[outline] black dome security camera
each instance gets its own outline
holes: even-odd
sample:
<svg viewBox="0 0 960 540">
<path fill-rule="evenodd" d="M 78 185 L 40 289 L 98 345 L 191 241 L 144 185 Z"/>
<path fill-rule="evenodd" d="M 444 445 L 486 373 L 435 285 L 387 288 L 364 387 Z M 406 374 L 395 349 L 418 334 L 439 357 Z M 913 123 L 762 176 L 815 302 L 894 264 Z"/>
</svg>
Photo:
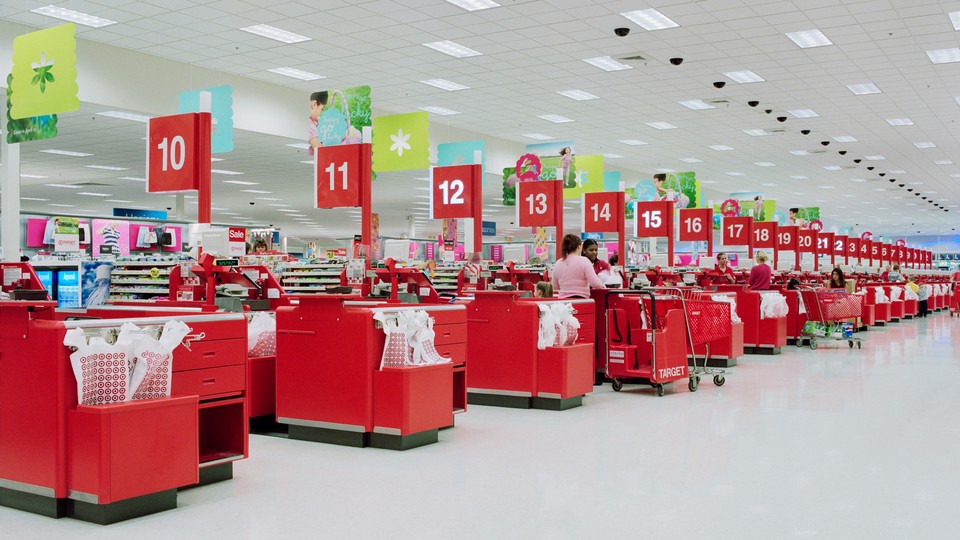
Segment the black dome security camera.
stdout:
<svg viewBox="0 0 960 540">
<path fill-rule="evenodd" d="M 887 174 L 885 173 L 879 173 L 880 178 L 881 177 L 883 177 Z M 892 179 L 891 181 L 893 181 Z"/>
<path fill-rule="evenodd" d="M 766 109 L 764 111 L 766 114 L 770 114 L 774 111 L 771 109 Z"/>
<path fill-rule="evenodd" d="M 858 164 L 861 163 L 862 159 L 858 159 L 860 158 L 856 159 L 853 159 L 854 163 Z"/>
<path fill-rule="evenodd" d="M 718 89 L 721 89 L 725 87 L 726 83 L 725 81 L 717 81 L 713 83 L 713 86 Z"/>
<path fill-rule="evenodd" d="M 846 155 L 847 151 L 846 150 L 842 150 L 838 152 L 840 156 Z"/>
<path fill-rule="evenodd" d="M 830 143 L 830 141 L 821 141 L 821 145 L 826 146 L 828 146 Z"/>
<path fill-rule="evenodd" d="M 923 199 L 921 200 L 927 200 L 927 197 L 925 196 L 920 197 Z"/>
<path fill-rule="evenodd" d="M 255 202 L 251 202 L 253 201 L 249 202 L 250 205 L 255 205 Z"/>
<path fill-rule="evenodd" d="M 909 192 L 912 192 L 913 190 L 913 188 L 907 188 L 908 193 Z"/>
<path fill-rule="evenodd" d="M 801 133 L 804 135 L 809 135 L 811 132 L 812 131 L 808 129 L 806 130 L 801 130 Z"/>
<path fill-rule="evenodd" d="M 898 187 L 902 188 L 906 185 L 904 184 L 900 183 L 902 184 L 898 184 Z"/>
<path fill-rule="evenodd" d="M 889 181 L 890 182 L 892 183 L 896 181 L 896 179 L 892 178 L 890 178 Z"/>
<path fill-rule="evenodd" d="M 166 210 L 170 211 L 171 209 L 172 211 L 172 207 L 166 207 Z"/>
<path fill-rule="evenodd" d="M 875 167 L 873 166 L 868 166 L 867 169 L 869 171 L 871 171 L 875 169 Z"/>
<path fill-rule="evenodd" d="M 678 58 L 672 58 L 669 60 L 672 65 L 677 66 L 681 65 L 685 59 L 681 58 L 677 57 Z"/>
<path fill-rule="evenodd" d="M 787 119 L 787 117 L 783 116 L 779 116 L 781 117 L 777 117 L 777 120 L 782 123 L 786 121 Z"/>
<path fill-rule="evenodd" d="M 619 37 L 623 37 L 627 36 L 630 32 L 630 28 L 622 27 L 618 27 L 620 28 L 615 28 L 614 31 L 615 35 Z"/>
<path fill-rule="evenodd" d="M 751 107 L 756 107 L 759 105 L 759 101 L 754 100 L 752 101 L 748 101 L 748 105 Z"/>
</svg>

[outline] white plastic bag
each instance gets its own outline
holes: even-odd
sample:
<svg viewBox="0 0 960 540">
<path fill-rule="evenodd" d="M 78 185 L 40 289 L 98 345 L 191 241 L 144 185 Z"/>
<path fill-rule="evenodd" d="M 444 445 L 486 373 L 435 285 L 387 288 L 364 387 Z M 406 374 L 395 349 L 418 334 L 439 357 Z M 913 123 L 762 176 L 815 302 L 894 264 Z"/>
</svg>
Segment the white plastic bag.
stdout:
<svg viewBox="0 0 960 540">
<path fill-rule="evenodd" d="M 892 286 L 890 294 L 890 301 L 895 302 L 899 301 L 903 292 L 905 288 L 897 286 Z"/>
<path fill-rule="evenodd" d="M 418 310 L 408 314 L 407 321 L 406 337 L 411 349 L 411 357 L 410 361 L 412 365 L 427 365 L 448 363 L 453 360 L 441 356 L 435 347 L 435 333 L 433 326 L 435 321 L 425 310 Z"/>
<path fill-rule="evenodd" d="M 126 400 L 128 380 L 129 347 L 108 343 L 103 337 L 95 336 L 88 341 L 82 329 L 76 328 L 66 332 L 63 344 L 77 349 L 70 357 L 77 384 L 78 403 L 85 405 L 95 405 L 121 402 Z"/>
<path fill-rule="evenodd" d="M 248 328 L 248 355 L 252 357 L 276 356 L 276 319 L 272 314 L 264 312 L 256 312 L 250 318 Z"/>
<path fill-rule="evenodd" d="M 575 316 L 576 312 L 571 303 L 557 302 L 553 302 L 551 308 L 554 316 L 557 332 L 554 342 L 554 346 L 572 345 L 576 342 L 578 335 L 580 324 L 579 320 Z"/>
<path fill-rule="evenodd" d="M 889 300 L 886 295 L 884 291 L 881 287 L 874 287 L 875 304 L 880 304 L 889 303 Z"/>
<path fill-rule="evenodd" d="M 403 319 L 404 326 L 401 327 L 400 313 L 387 315 L 383 312 L 376 312 L 372 318 L 381 323 L 383 331 L 386 335 L 386 339 L 381 359 L 380 367 L 381 371 L 384 367 L 397 367 L 407 365 L 411 360 L 411 349 L 407 341 L 405 330 L 405 326 L 406 318 Z"/>
<path fill-rule="evenodd" d="M 135 362 L 128 389 L 128 400 L 152 399 L 170 396 L 172 378 L 173 352 L 190 332 L 190 328 L 183 321 L 171 320 L 166 322 L 159 339 L 153 337 L 144 333 L 139 333 L 132 340 L 132 349 Z"/>
<path fill-rule="evenodd" d="M 765 291 L 760 293 L 761 297 L 760 314 L 760 319 L 783 317 L 787 315 L 789 310 L 784 296 L 778 292 L 774 291 Z"/>
<path fill-rule="evenodd" d="M 717 302 L 730 303 L 731 322 L 735 324 L 742 322 L 738 315 L 736 311 L 736 299 L 732 296 L 721 294 L 716 294 L 711 296 L 711 300 Z"/>
<path fill-rule="evenodd" d="M 903 292 L 904 296 L 904 300 L 919 300 L 918 294 L 909 287 L 905 287 Z"/>
<path fill-rule="evenodd" d="M 538 336 L 538 349 L 544 349 L 550 346 L 554 346 L 557 338 L 557 329 L 556 318 L 549 302 L 539 302 L 538 307 L 540 312 Z"/>
</svg>

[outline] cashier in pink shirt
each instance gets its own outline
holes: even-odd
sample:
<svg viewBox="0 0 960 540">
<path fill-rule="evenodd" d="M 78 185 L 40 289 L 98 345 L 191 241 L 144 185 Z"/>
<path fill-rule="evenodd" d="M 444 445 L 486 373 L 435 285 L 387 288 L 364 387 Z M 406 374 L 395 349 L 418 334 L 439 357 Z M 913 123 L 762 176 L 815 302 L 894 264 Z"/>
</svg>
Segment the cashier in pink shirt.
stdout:
<svg viewBox="0 0 960 540">
<path fill-rule="evenodd" d="M 769 290 L 771 282 L 772 269 L 767 263 L 769 259 L 768 255 L 763 251 L 758 251 L 755 255 L 756 265 L 752 268 L 747 281 L 747 285 L 750 290 Z"/>
<path fill-rule="evenodd" d="M 561 246 L 562 258 L 555 263 L 551 276 L 551 282 L 558 298 L 590 298 L 590 288 L 602 289 L 604 286 L 597 276 L 592 263 L 586 257 L 580 256 L 581 240 L 577 235 L 568 234 L 563 237 Z"/>
<path fill-rule="evenodd" d="M 721 252 L 717 256 L 717 263 L 715 267 L 713 278 L 713 284 L 735 284 L 735 275 L 728 263 L 728 254 Z"/>
</svg>

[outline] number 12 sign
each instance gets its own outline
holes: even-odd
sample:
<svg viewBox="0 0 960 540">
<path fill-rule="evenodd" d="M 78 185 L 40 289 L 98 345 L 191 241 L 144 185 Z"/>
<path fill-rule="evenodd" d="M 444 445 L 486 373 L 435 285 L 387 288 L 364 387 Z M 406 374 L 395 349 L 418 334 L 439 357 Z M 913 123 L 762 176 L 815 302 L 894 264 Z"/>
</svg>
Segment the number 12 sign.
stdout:
<svg viewBox="0 0 960 540">
<path fill-rule="evenodd" d="M 370 186 L 371 176 L 371 144 L 352 144 L 348 145 L 329 146 L 317 148 L 315 152 L 315 208 L 357 207 L 362 205 L 361 197 L 364 186 Z"/>
<path fill-rule="evenodd" d="M 457 165 L 431 168 L 430 206 L 432 219 L 469 218 L 479 218 L 480 212 L 480 165 Z"/>
<path fill-rule="evenodd" d="M 583 194 L 582 205 L 582 232 L 622 232 L 624 228 L 624 192 L 594 192 Z"/>
</svg>

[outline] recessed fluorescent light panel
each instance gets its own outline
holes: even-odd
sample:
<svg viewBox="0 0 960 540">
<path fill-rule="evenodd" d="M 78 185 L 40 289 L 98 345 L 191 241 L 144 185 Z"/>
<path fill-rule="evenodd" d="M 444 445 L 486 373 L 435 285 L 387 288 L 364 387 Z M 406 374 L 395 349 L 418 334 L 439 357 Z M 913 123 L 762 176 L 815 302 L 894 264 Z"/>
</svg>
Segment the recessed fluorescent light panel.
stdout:
<svg viewBox="0 0 960 540">
<path fill-rule="evenodd" d="M 307 143 L 289 143 L 291 144 L 286 144 L 286 146 L 298 149 L 305 150 L 309 149 L 310 145 Z"/>
<path fill-rule="evenodd" d="M 936 160 L 934 163 L 938 165 L 949 165 L 953 164 L 953 162 L 949 160 Z"/>
<path fill-rule="evenodd" d="M 899 169 L 895 170 L 893 170 L 887 171 L 891 174 L 906 174 L 907 172 L 907 171 Z"/>
<path fill-rule="evenodd" d="M 796 110 L 788 110 L 788 114 L 789 113 L 796 118 L 812 118 L 819 117 L 819 114 L 814 111 L 810 109 L 798 109 Z"/>
<path fill-rule="evenodd" d="M 823 46 L 834 45 L 819 29 L 813 29 L 811 30 L 793 32 L 787 32 L 786 35 L 789 38 L 801 48 L 809 48 Z"/>
<path fill-rule="evenodd" d="M 309 41 L 311 38 L 264 24 L 256 25 L 240 28 L 240 30 L 285 43 L 289 44 Z"/>
<path fill-rule="evenodd" d="M 731 151 L 735 149 L 731 147 L 726 145 L 712 145 L 708 147 L 716 151 Z"/>
<path fill-rule="evenodd" d="M 604 56 L 600 57 L 595 57 L 582 60 L 594 66 L 607 71 L 616 71 L 632 69 L 632 66 L 620 63 L 609 56 Z"/>
<path fill-rule="evenodd" d="M 765 136 L 769 135 L 769 133 L 762 129 L 750 129 L 746 130 L 741 130 L 745 133 L 752 136 Z"/>
<path fill-rule="evenodd" d="M 632 146 L 638 146 L 645 145 L 649 144 L 647 142 L 635 139 L 625 139 L 623 140 L 619 140 L 620 143 Z"/>
<path fill-rule="evenodd" d="M 853 137 L 848 135 L 843 135 L 845 136 L 837 136 L 833 137 L 834 140 L 841 143 L 847 143 L 858 142 L 858 140 L 857 139 Z"/>
<path fill-rule="evenodd" d="M 759 82 L 763 82 L 766 80 L 749 70 L 742 70 L 744 71 L 725 72 L 724 75 L 734 81 L 742 84 Z"/>
<path fill-rule="evenodd" d="M 240 172 L 225 170 L 215 169 L 211 169 L 211 173 L 215 174 L 230 175 L 241 175 L 245 173 Z"/>
<path fill-rule="evenodd" d="M 121 111 L 104 111 L 96 113 L 97 115 L 140 122 L 147 122 L 151 117 L 149 116 Z"/>
<path fill-rule="evenodd" d="M 680 162 L 681 161 L 688 163 L 699 163 L 703 161 L 696 158 L 680 158 Z"/>
<path fill-rule="evenodd" d="M 94 154 L 78 152 L 61 150 L 53 149 L 47 149 L 45 150 L 40 150 L 40 152 L 45 153 L 74 157 L 86 157 L 91 156 Z"/>
<path fill-rule="evenodd" d="M 99 28 L 111 25 L 116 23 L 116 21 L 98 17 L 53 5 L 48 5 L 43 7 L 32 9 L 31 12 L 95 28 Z"/>
<path fill-rule="evenodd" d="M 618 154 L 608 153 L 604 153 L 603 156 L 608 159 L 618 159 L 623 158 L 623 156 Z"/>
<path fill-rule="evenodd" d="M 421 107 L 420 109 L 431 113 L 443 116 L 457 115 L 462 113 L 453 110 L 441 107 L 433 106 L 426 107 Z"/>
<path fill-rule="evenodd" d="M 866 179 L 860 178 L 854 178 L 849 180 L 852 182 L 854 182 L 861 183 L 866 182 Z"/>
<path fill-rule="evenodd" d="M 267 71 L 277 74 L 301 80 L 308 81 L 323 79 L 324 77 L 320 75 L 289 67 L 271 68 Z"/>
<path fill-rule="evenodd" d="M 48 199 L 40 198 L 26 197 L 22 197 L 19 199 L 24 200 L 32 201 L 45 202 L 50 200 Z"/>
<path fill-rule="evenodd" d="M 47 187 L 63 188 L 70 189 L 80 189 L 84 186 L 75 185 L 61 184 L 56 183 L 52 183 L 50 184 L 46 184 Z"/>
<path fill-rule="evenodd" d="M 805 150 L 791 150 L 790 153 L 797 156 L 805 156 L 810 155 L 810 152 Z"/>
<path fill-rule="evenodd" d="M 916 142 L 918 143 L 914 143 L 914 146 L 919 149 L 923 149 L 934 148 L 936 147 L 936 144 L 932 142 Z"/>
<path fill-rule="evenodd" d="M 539 118 L 555 123 L 566 123 L 573 122 L 573 120 L 559 115 L 553 114 L 547 114 L 545 115 L 538 115 Z"/>
<path fill-rule="evenodd" d="M 469 11 L 475 11 L 492 8 L 501 6 L 499 4 L 491 0 L 446 0 L 450 3 Z"/>
<path fill-rule="evenodd" d="M 676 172 L 676 170 L 667 168 L 659 168 L 655 170 L 661 173 L 672 173 Z"/>
<path fill-rule="evenodd" d="M 557 93 L 566 97 L 576 100 L 581 101 L 588 100 L 599 99 L 599 97 L 584 91 L 575 89 L 559 91 Z"/>
<path fill-rule="evenodd" d="M 257 182 L 246 181 L 234 180 L 224 180 L 223 183 L 248 186 L 255 185 L 259 185 L 259 183 Z"/>
<path fill-rule="evenodd" d="M 701 100 L 689 100 L 677 102 L 681 105 L 690 109 L 695 110 L 701 110 L 714 109 L 715 107 Z"/>
<path fill-rule="evenodd" d="M 621 15 L 649 31 L 678 27 L 678 24 L 655 9 L 644 9 L 633 11 L 620 13 Z"/>
<path fill-rule="evenodd" d="M 424 80 L 420 81 L 421 83 L 436 87 L 444 90 L 451 91 L 455 91 L 469 89 L 467 86 L 457 83 L 443 79 L 432 79 L 428 80 Z"/>
<path fill-rule="evenodd" d="M 807 176 L 799 175 L 793 175 L 789 177 L 796 180 L 801 180 L 808 179 L 808 177 Z"/>
<path fill-rule="evenodd" d="M 128 168 L 122 167 L 113 166 L 99 165 L 85 165 L 86 168 L 89 168 L 102 170 L 117 171 L 129 170 Z"/>
<path fill-rule="evenodd" d="M 423 45 L 442 53 L 458 58 L 463 58 L 477 56 L 481 55 L 482 53 L 448 40 L 425 43 Z"/>
<path fill-rule="evenodd" d="M 660 130 L 676 129 L 678 127 L 666 122 L 649 122 L 644 125 Z"/>
<path fill-rule="evenodd" d="M 932 63 L 936 64 L 960 62 L 960 48 L 951 48 L 945 49 L 926 51 L 926 52 Z"/>
<path fill-rule="evenodd" d="M 146 178 L 142 178 L 125 176 L 123 177 L 119 177 L 119 179 L 124 180 L 134 181 L 141 182 L 146 182 Z"/>
<path fill-rule="evenodd" d="M 273 192 L 261 190 L 245 189 L 247 190 L 240 190 L 241 192 L 257 194 L 270 194 Z"/>
<path fill-rule="evenodd" d="M 527 134 L 524 134 L 521 136 L 536 140 L 551 140 L 554 138 L 552 137 L 547 135 L 536 133 L 531 133 Z"/>
<path fill-rule="evenodd" d="M 825 166 L 824 169 L 831 171 L 838 171 L 843 169 L 839 166 L 833 165 L 829 166 Z"/>
<path fill-rule="evenodd" d="M 37 175 L 27 174 L 21 174 L 20 176 L 21 178 L 36 179 L 45 179 L 49 177 L 47 176 Z"/>
<path fill-rule="evenodd" d="M 865 159 L 870 161 L 874 161 L 885 160 L 885 157 L 881 155 L 868 155 L 863 157 Z"/>
<path fill-rule="evenodd" d="M 910 126 L 915 124 L 908 118 L 896 118 L 894 119 L 886 119 L 887 123 L 892 126 Z"/>
<path fill-rule="evenodd" d="M 745 173 L 733 171 L 734 172 L 728 172 L 725 174 L 732 176 L 745 176 Z"/>
<path fill-rule="evenodd" d="M 81 195 L 99 197 L 109 197 L 113 195 L 111 194 L 99 193 L 95 192 L 78 192 L 77 195 Z"/>
<path fill-rule="evenodd" d="M 759 167 L 773 167 L 777 166 L 773 163 L 769 162 L 756 162 L 753 164 Z"/>
<path fill-rule="evenodd" d="M 847 88 L 852 92 L 857 95 L 864 95 L 881 93 L 881 91 L 875 84 L 871 83 L 866 83 L 862 84 L 847 85 Z"/>
</svg>

